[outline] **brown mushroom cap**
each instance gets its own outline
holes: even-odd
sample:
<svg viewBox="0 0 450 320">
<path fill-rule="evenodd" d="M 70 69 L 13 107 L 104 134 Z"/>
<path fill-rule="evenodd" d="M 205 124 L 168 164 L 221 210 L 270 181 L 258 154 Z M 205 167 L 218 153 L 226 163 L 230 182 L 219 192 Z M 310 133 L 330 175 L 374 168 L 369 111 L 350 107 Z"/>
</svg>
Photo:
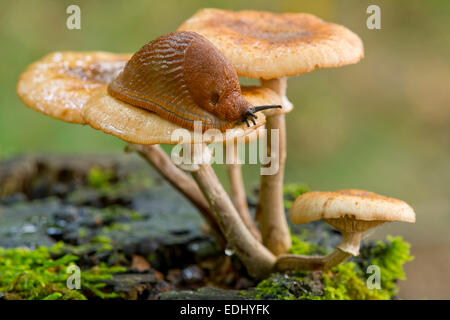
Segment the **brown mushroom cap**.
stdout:
<svg viewBox="0 0 450 320">
<path fill-rule="evenodd" d="M 34 63 L 20 76 L 16 90 L 19 97 L 26 105 L 40 112 L 63 121 L 84 124 L 83 109 L 86 102 L 96 90 L 103 87 L 115 77 L 123 68 L 132 55 L 126 54 L 115 54 L 103 52 L 55 52 Z"/>
<path fill-rule="evenodd" d="M 308 192 L 298 197 L 293 204 L 290 210 L 290 218 L 293 223 L 300 224 L 311 222 L 316 220 L 323 219 L 330 224 L 341 231 L 356 232 L 361 232 L 385 222 L 415 222 L 415 214 L 413 209 L 406 203 L 400 200 L 379 195 L 368 191 L 351 189 L 328 192 Z"/>
<path fill-rule="evenodd" d="M 271 79 L 297 75 L 313 71 L 317 68 L 324 68 L 337 67 L 358 62 L 363 56 L 363 47 L 362 42 L 358 36 L 343 26 L 325 22 L 313 15 L 301 13 L 291 13 L 279 14 L 267 12 L 251 11 L 241 11 L 237 12 L 215 9 L 201 9 L 177 29 L 181 31 L 194 31 L 204 36 L 219 48 L 232 62 L 236 69 L 238 75 L 251 78 Z"/>
<path fill-rule="evenodd" d="M 85 118 L 87 123 L 94 128 L 115 136 L 128 142 L 146 145 L 159 144 L 178 144 L 179 140 L 172 140 L 172 135 L 176 129 L 181 129 L 190 133 L 190 137 L 194 140 L 194 132 L 183 128 L 148 111 L 131 105 L 120 100 L 114 98 L 108 94 L 106 88 L 96 92 L 93 96 L 87 103 L 85 109 Z M 239 124 L 226 131 L 227 135 L 220 134 L 221 138 L 210 136 L 204 138 L 203 142 L 220 142 L 224 140 L 230 140 L 249 135 L 265 123 L 265 118 L 263 114 L 259 114 L 255 124 L 248 128 L 245 123 Z M 254 105 L 269 104 L 278 104 L 281 98 L 269 89 L 264 89 L 257 87 L 243 87 L 242 92 L 245 99 L 250 103 Z M 218 135 L 221 132 L 216 129 Z"/>
</svg>

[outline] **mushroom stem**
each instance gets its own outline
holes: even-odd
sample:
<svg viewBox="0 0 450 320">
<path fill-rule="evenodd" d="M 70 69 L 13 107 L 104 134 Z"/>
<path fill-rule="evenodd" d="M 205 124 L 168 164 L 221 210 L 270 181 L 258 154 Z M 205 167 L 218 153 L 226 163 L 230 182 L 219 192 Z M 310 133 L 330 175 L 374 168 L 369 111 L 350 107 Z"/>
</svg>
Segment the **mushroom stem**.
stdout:
<svg viewBox="0 0 450 320">
<path fill-rule="evenodd" d="M 278 256 L 275 267 L 275 270 L 282 272 L 291 271 L 316 271 L 329 269 L 341 263 L 347 259 L 352 256 L 352 255 L 343 251 L 338 248 L 337 247 L 334 251 L 327 255 L 323 256 L 308 256 L 304 255 L 284 254 Z"/>
<path fill-rule="evenodd" d="M 285 214 L 283 196 L 283 181 L 286 152 L 286 135 L 285 114 L 278 114 L 266 117 L 267 141 L 267 153 L 274 161 L 278 161 L 278 171 L 272 175 L 262 175 L 259 196 L 259 201 L 255 217 L 259 223 L 259 227 L 262 235 L 263 243 L 270 251 L 276 255 L 287 253 L 291 246 L 291 239 Z M 281 79 L 261 80 L 261 86 L 269 88 L 277 92 L 282 98 L 283 104 L 290 103 L 285 96 L 286 92 L 287 78 L 279 78 Z M 278 130 L 279 134 L 278 149 L 271 145 L 271 130 Z M 270 163 L 263 166 L 270 167 Z"/>
<path fill-rule="evenodd" d="M 192 175 L 207 199 L 214 213 L 220 228 L 228 242 L 236 252 L 237 255 L 246 267 L 249 274 L 256 278 L 262 278 L 268 275 L 273 269 L 276 260 L 275 256 L 254 238 L 242 220 L 211 166 L 208 164 L 200 164 L 197 171 L 192 172 Z"/>
<path fill-rule="evenodd" d="M 237 151 L 238 149 L 236 143 L 233 143 L 233 148 L 234 156 L 233 163 L 228 163 L 227 167 L 231 188 L 233 202 L 242 220 L 253 236 L 259 241 L 261 241 L 261 235 L 259 231 L 255 225 L 251 217 L 249 210 L 247 201 L 245 188 L 241 169 L 242 165 L 238 163 L 238 156 Z"/>
<path fill-rule="evenodd" d="M 360 232 L 350 232 L 340 231 L 342 232 L 343 240 L 337 247 L 338 248 L 344 252 L 345 252 L 351 255 L 355 256 L 359 255 L 359 250 L 362 233 Z"/>
<path fill-rule="evenodd" d="M 183 194 L 200 212 L 210 227 L 213 234 L 216 238 L 220 247 L 225 247 L 226 241 L 207 201 L 195 182 L 195 181 L 186 174 L 180 169 L 174 165 L 169 156 L 161 149 L 159 145 L 147 145 L 129 144 L 126 148 L 127 152 L 135 151 L 140 155 L 158 171 L 172 186 Z"/>
<path fill-rule="evenodd" d="M 334 251 L 324 256 L 312 256 L 288 254 L 284 254 L 279 256 L 276 263 L 275 268 L 278 271 L 305 271 L 324 270 L 329 269 L 341 263 L 350 257 L 358 255 L 361 237 L 361 233 L 358 232 L 350 233 L 343 232 L 343 241 L 338 245 Z"/>
</svg>

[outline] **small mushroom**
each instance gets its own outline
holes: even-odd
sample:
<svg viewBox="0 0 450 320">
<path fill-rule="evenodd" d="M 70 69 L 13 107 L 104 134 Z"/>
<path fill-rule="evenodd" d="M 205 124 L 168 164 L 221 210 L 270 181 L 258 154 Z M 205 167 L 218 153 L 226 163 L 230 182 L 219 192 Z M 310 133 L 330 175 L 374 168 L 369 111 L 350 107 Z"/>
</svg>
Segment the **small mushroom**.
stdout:
<svg viewBox="0 0 450 320">
<path fill-rule="evenodd" d="M 295 255 L 282 255 L 278 257 L 276 268 L 281 271 L 292 270 L 318 270 L 330 268 L 342 262 L 348 258 L 359 254 L 360 241 L 363 232 L 386 222 L 415 222 L 415 212 L 408 204 L 400 200 L 379 195 L 368 191 L 351 189 L 329 192 L 308 192 L 298 197 L 293 204 L 290 211 L 290 220 L 297 225 L 322 219 L 337 229 L 342 233 L 343 240 L 332 253 L 322 257 Z"/>
<path fill-rule="evenodd" d="M 283 109 L 266 110 L 266 127 L 270 136 L 271 129 L 279 129 L 279 149 L 272 148 L 269 136 L 267 152 L 279 162 L 279 171 L 273 175 L 265 175 L 261 176 L 260 198 L 256 216 L 258 220 L 264 243 L 274 254 L 286 253 L 290 247 L 290 237 L 284 211 L 282 190 L 286 149 L 285 114 L 292 109 L 292 105 L 286 97 L 287 77 L 301 74 L 313 71 L 317 68 L 339 67 L 344 65 L 356 63 L 363 57 L 363 46 L 359 37 L 343 26 L 326 22 L 310 14 L 298 13 L 277 14 L 268 12 L 248 11 L 235 12 L 216 9 L 202 9 L 181 25 L 178 30 L 193 31 L 201 34 L 218 47 L 232 62 L 239 76 L 261 79 L 262 86 L 271 88 L 283 98 Z"/>
</svg>

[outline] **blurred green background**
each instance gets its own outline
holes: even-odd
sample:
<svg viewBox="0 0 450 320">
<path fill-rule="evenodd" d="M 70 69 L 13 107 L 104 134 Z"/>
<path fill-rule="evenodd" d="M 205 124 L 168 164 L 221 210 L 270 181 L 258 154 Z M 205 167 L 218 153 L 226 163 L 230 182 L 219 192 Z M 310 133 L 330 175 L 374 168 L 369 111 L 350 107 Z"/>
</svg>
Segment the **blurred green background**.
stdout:
<svg viewBox="0 0 450 320">
<path fill-rule="evenodd" d="M 358 64 L 337 69 L 327 69 L 289 79 L 288 96 L 296 107 L 287 117 L 288 137 L 287 182 L 306 182 L 314 189 L 362 188 L 405 200 L 416 209 L 417 224 L 393 224 L 380 227 L 371 237 L 380 238 L 387 234 L 399 234 L 412 243 L 416 260 L 406 266 L 408 280 L 401 283 L 401 298 L 450 298 L 450 237 L 448 232 L 450 224 L 450 1 L 366 1 L 300 0 L 272 1 L 265 0 L 213 1 L 189 0 L 139 1 L 111 0 L 67 1 L 41 0 L 37 1 L 1 0 L 0 6 L 0 160 L 25 153 L 121 153 L 125 143 L 115 138 L 86 127 L 64 123 L 42 115 L 24 106 L 14 93 L 17 77 L 30 63 L 55 50 L 100 50 L 116 52 L 134 52 L 151 39 L 174 30 L 199 8 L 213 7 L 237 10 L 248 9 L 282 12 L 309 12 L 329 21 L 345 25 L 362 37 L 365 47 L 365 58 Z M 381 6 L 382 30 L 369 30 L 366 26 L 366 9 L 371 3 Z M 81 30 L 67 30 L 66 25 L 66 9 L 71 3 L 81 6 Z M 258 166 L 246 166 L 245 171 L 247 186 L 250 190 L 258 184 Z M 223 168 L 218 167 L 219 175 L 224 178 Z"/>
</svg>

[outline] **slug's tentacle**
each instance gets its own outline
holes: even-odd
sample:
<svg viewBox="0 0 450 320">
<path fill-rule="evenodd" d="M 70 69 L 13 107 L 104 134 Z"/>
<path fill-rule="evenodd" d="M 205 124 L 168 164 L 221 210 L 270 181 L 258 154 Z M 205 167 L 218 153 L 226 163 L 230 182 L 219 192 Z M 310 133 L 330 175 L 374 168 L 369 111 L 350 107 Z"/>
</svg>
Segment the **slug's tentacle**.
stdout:
<svg viewBox="0 0 450 320">
<path fill-rule="evenodd" d="M 280 105 L 267 105 L 265 106 L 258 106 L 254 107 L 254 110 L 252 111 L 256 112 L 269 109 L 278 108 L 282 108 L 282 106 Z"/>
<path fill-rule="evenodd" d="M 259 106 L 253 107 L 247 110 L 243 115 L 242 121 L 246 123 L 248 127 L 250 127 L 249 120 L 255 125 L 256 125 L 255 119 L 257 119 L 257 115 L 254 113 L 257 112 L 264 110 L 276 108 L 282 108 L 282 106 L 280 105 L 267 105 L 265 106 Z"/>
</svg>

